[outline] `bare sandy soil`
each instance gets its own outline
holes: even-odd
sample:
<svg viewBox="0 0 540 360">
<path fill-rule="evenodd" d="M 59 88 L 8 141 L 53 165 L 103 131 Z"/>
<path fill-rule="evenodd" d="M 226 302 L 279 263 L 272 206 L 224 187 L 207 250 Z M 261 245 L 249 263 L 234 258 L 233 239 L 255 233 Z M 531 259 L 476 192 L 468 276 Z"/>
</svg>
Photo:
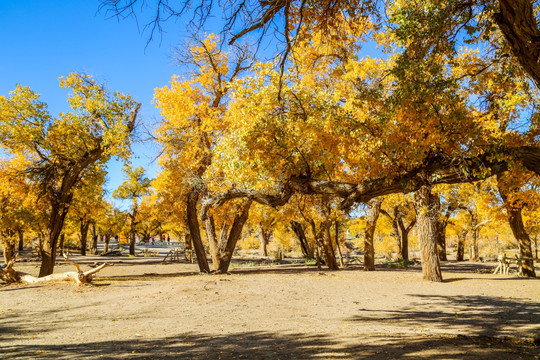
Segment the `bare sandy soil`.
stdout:
<svg viewBox="0 0 540 360">
<path fill-rule="evenodd" d="M 443 269 L 444 283 L 430 283 L 422 280 L 419 267 L 404 269 L 379 268 L 374 272 L 363 272 L 358 266 L 331 273 L 302 265 L 277 265 L 265 267 L 233 267 L 231 275 L 199 275 L 195 264 L 159 264 L 161 258 L 110 258 L 116 265 L 99 272 L 92 286 L 77 287 L 71 283 L 51 283 L 31 286 L 13 285 L 0 287 L 0 359 L 88 359 L 99 358 L 124 359 L 447 359 L 540 359 L 540 279 L 520 279 L 514 276 L 493 275 L 488 272 L 495 264 L 445 263 Z M 17 270 L 38 274 L 38 263 L 18 263 Z M 72 257 L 77 263 L 104 261 L 102 257 Z M 73 267 L 60 263 L 54 272 L 71 271 Z"/>
</svg>

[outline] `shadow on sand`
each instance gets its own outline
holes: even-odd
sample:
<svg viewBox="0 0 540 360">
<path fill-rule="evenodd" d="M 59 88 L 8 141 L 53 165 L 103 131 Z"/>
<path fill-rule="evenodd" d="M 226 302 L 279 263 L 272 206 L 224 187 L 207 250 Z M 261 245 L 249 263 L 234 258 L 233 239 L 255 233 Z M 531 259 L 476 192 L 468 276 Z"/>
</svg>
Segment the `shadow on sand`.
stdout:
<svg viewBox="0 0 540 360">
<path fill-rule="evenodd" d="M 38 358 L 43 359 L 92 359 L 96 358 L 119 359 L 303 359 L 395 359 L 401 358 L 430 359 L 532 359 L 539 349 L 529 345 L 511 343 L 478 337 L 428 338 L 424 337 L 406 338 L 386 338 L 384 344 L 348 344 L 338 343 L 326 336 L 301 334 L 280 334 L 273 332 L 247 332 L 224 335 L 195 334 L 191 333 L 157 339 L 136 338 L 125 341 L 92 342 L 81 344 L 2 346 L 3 358 L 22 359 Z"/>
</svg>

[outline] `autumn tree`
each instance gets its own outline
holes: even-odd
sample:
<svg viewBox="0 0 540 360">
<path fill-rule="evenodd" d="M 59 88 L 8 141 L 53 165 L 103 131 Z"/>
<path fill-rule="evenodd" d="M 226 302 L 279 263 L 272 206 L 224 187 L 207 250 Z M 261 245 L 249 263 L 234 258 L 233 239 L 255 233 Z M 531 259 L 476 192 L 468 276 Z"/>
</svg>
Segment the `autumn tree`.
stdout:
<svg viewBox="0 0 540 360">
<path fill-rule="evenodd" d="M 156 103 L 165 120 L 157 131 L 159 142 L 163 145 L 164 153 L 159 161 L 171 177 L 175 178 L 185 199 L 179 200 L 186 204 L 187 223 L 198 260 L 200 270 L 205 273 L 210 271 L 208 266 L 200 232 L 198 208 L 200 201 L 211 196 L 212 184 L 221 184 L 209 180 L 219 179 L 222 175 L 212 167 L 215 154 L 215 146 L 228 131 L 227 124 L 223 117 L 228 99 L 227 94 L 236 78 L 251 66 L 251 58 L 246 49 L 238 48 L 231 55 L 231 60 L 226 52 L 220 50 L 214 35 L 210 36 L 203 40 L 197 40 L 195 45 L 189 47 L 182 61 L 193 66 L 194 71 L 191 79 L 180 80 L 176 75 L 171 81 L 170 85 L 156 91 Z M 230 229 L 229 236 L 219 240 L 214 236 L 215 224 L 212 214 L 204 213 L 201 218 L 205 225 L 214 261 L 220 261 L 222 265 L 214 263 L 215 271 L 222 271 L 228 267 L 234 246 L 240 235 L 251 205 L 250 200 L 236 204 L 236 215 L 227 229 Z"/>
<path fill-rule="evenodd" d="M 268 256 L 268 252 L 267 247 L 271 239 L 273 231 L 273 228 L 281 218 L 280 214 L 274 209 L 262 206 L 256 204 L 256 205 L 252 207 L 248 221 L 249 222 L 248 226 L 254 229 L 257 233 L 259 244 L 259 255 L 264 257 Z"/>
<path fill-rule="evenodd" d="M 78 225 L 79 233 L 79 238 L 81 250 L 81 255 L 86 255 L 88 237 L 90 226 L 96 222 L 98 217 L 102 212 L 104 204 L 103 192 L 104 178 L 104 171 L 97 167 L 88 171 L 88 175 L 81 179 L 79 186 L 75 190 L 73 200 L 68 216 L 74 220 Z M 91 249 L 94 254 L 94 239 L 92 237 Z"/>
<path fill-rule="evenodd" d="M 21 175 L 38 185 L 49 206 L 48 234 L 43 244 L 40 276 L 51 274 L 54 268 L 57 244 L 63 227 L 64 221 L 72 201 L 75 189 L 90 167 L 97 163 L 104 163 L 112 156 L 128 156 L 130 135 L 134 128 L 139 105 L 127 95 L 111 93 L 87 75 L 72 74 L 60 80 L 60 87 L 71 91 L 68 101 L 72 111 L 55 117 L 50 116 L 46 106 L 30 88 L 19 85 L 8 97 L 0 96 L 0 142 L 4 152 L 13 156 L 24 156 L 29 165 Z"/>
<path fill-rule="evenodd" d="M 126 165 L 123 169 L 123 172 L 127 179 L 113 192 L 113 197 L 117 199 L 128 200 L 131 202 L 130 206 L 130 210 L 128 214 L 129 222 L 129 255 L 135 255 L 135 244 L 138 224 L 140 223 L 139 212 L 140 199 L 144 196 L 150 193 L 151 180 L 145 176 L 145 171 L 142 166 L 134 168 L 130 165 Z"/>
<path fill-rule="evenodd" d="M 295 193 L 343 198 L 340 208 L 346 209 L 359 202 L 367 202 L 376 197 L 398 192 L 422 191 L 417 197 L 417 208 L 423 212 L 418 221 L 419 233 L 426 235 L 421 242 L 426 251 L 437 251 L 433 243 L 438 231 L 432 231 L 435 212 L 431 189 L 436 184 L 470 182 L 483 179 L 506 170 L 516 162 L 540 174 L 540 152 L 537 146 L 538 124 L 535 107 L 535 95 L 505 46 L 506 29 L 502 26 L 513 8 L 507 1 L 482 3 L 455 1 L 442 3 L 437 0 L 422 2 L 389 2 L 379 7 L 368 1 L 328 1 L 315 2 L 281 1 L 238 3 L 243 11 L 231 13 L 233 17 L 248 14 L 248 24 L 231 37 L 233 41 L 255 30 L 268 28 L 276 16 L 282 15 L 286 45 L 284 56 L 273 63 L 258 65 L 251 76 L 239 82 L 231 96 L 234 100 L 227 112 L 228 135 L 213 143 L 213 154 L 219 154 L 226 179 L 239 179 L 229 189 L 205 200 L 204 209 L 211 211 L 229 201 L 252 200 L 266 205 L 279 206 L 285 204 Z M 370 39 L 378 43 L 388 55 L 380 58 L 361 56 L 362 41 Z M 426 278 L 441 281 L 440 270 L 432 255 L 422 251 Z M 528 113 L 532 114 L 519 132 L 509 131 L 509 126 Z M 381 10 L 388 14 L 385 24 L 376 23 Z M 210 186 L 205 182 L 195 181 L 201 192 Z M 504 32 L 504 36 L 493 28 L 493 18 Z M 212 173 L 215 179 L 222 178 L 218 171 Z M 459 39 L 465 40 L 469 47 L 461 46 Z M 205 159 L 204 151 L 194 158 Z M 124 9 L 131 9 L 132 1 Z M 110 1 L 115 6 L 122 2 Z M 520 1 L 517 8 L 527 2 Z"/>
<path fill-rule="evenodd" d="M 527 277 L 536 277 L 530 236 L 525 226 L 522 213 L 524 208 L 528 206 L 534 207 L 538 207 L 539 197 L 538 192 L 533 188 L 527 186 L 527 178 L 537 183 L 538 179 L 526 175 L 521 172 L 514 172 L 501 175 L 497 177 L 497 185 L 506 210 L 509 225 L 519 246 L 520 255 L 523 259 L 523 275 Z"/>
<path fill-rule="evenodd" d="M 375 259 L 374 238 L 377 221 L 379 217 L 382 203 L 384 199 L 378 198 L 373 198 L 368 204 L 367 218 L 364 237 L 364 270 L 369 271 L 375 271 Z"/>
<path fill-rule="evenodd" d="M 111 237 L 121 233 L 123 229 L 127 222 L 127 218 L 126 214 L 111 204 L 107 202 L 106 207 L 101 219 L 97 223 L 95 230 L 99 230 L 105 241 L 104 246 L 102 253 L 105 254 L 109 251 L 109 244 Z"/>
<path fill-rule="evenodd" d="M 385 196 L 384 207 L 381 207 L 381 213 L 391 221 L 392 227 L 392 237 L 394 237 L 396 245 L 396 260 L 409 260 L 408 243 L 409 234 L 416 223 L 416 214 L 412 205 L 412 200 L 399 194 Z"/>
<path fill-rule="evenodd" d="M 11 260 L 18 250 L 22 250 L 24 239 L 24 233 L 31 230 L 31 225 L 35 219 L 33 208 L 33 203 L 36 199 L 35 193 L 32 193 L 32 189 L 24 178 L 12 176 L 14 166 L 22 165 L 15 160 L 14 161 L 0 164 L 0 178 L 2 185 L 0 189 L 0 239 L 3 249 L 4 260 L 6 264 Z"/>
</svg>

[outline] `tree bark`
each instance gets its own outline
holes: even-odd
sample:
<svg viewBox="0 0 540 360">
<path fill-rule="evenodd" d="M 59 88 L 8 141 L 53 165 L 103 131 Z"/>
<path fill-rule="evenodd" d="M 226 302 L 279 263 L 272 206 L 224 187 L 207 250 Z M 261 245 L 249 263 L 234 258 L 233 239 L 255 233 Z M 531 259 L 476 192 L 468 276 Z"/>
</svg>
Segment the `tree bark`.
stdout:
<svg viewBox="0 0 540 360">
<path fill-rule="evenodd" d="M 88 221 L 81 217 L 80 222 L 80 234 L 81 252 L 80 250 L 81 256 L 86 256 L 87 240 L 90 223 L 90 221 Z"/>
<path fill-rule="evenodd" d="M 267 244 L 269 243 L 270 239 L 270 231 L 269 229 L 265 229 L 263 224 L 261 222 L 259 225 L 259 255 L 262 256 L 266 257 L 268 256 L 267 249 Z"/>
<path fill-rule="evenodd" d="M 3 243 L 3 251 L 4 263 L 7 264 L 14 258 L 15 254 L 15 244 L 10 241 Z"/>
<path fill-rule="evenodd" d="M 497 176 L 498 184 L 498 189 L 507 211 L 508 221 L 514 236 L 519 245 L 520 255 L 523 259 L 523 276 L 528 277 L 536 277 L 531 242 L 531 240 L 525 228 L 522 217 L 522 210 L 524 206 L 523 202 L 519 201 L 514 201 L 509 198 L 512 192 L 519 192 L 519 188 L 509 188 L 502 180 L 509 175 L 505 174 Z"/>
<path fill-rule="evenodd" d="M 218 256 L 219 249 L 218 248 L 218 240 L 216 237 L 215 224 L 213 216 L 208 216 L 205 221 L 206 229 L 206 235 L 208 240 L 210 253 L 212 259 L 212 263 L 215 271 L 217 270 L 217 265 L 219 261 Z"/>
<path fill-rule="evenodd" d="M 336 246 L 338 253 L 341 267 L 344 267 L 344 264 L 343 257 L 339 240 L 339 222 L 337 221 L 334 222 L 335 236 L 335 240 Z"/>
<path fill-rule="evenodd" d="M 104 246 L 103 253 L 107 253 L 109 250 L 110 235 L 106 234 L 105 236 L 104 234 L 105 239 L 104 242 Z"/>
<path fill-rule="evenodd" d="M 494 15 L 495 20 L 506 39 L 513 53 L 523 68 L 531 77 L 535 82 L 538 87 L 540 84 L 540 64 L 537 62 L 540 57 L 540 33 L 533 8 L 533 2 L 529 0 L 499 0 L 499 12 Z"/>
<path fill-rule="evenodd" d="M 368 204 L 369 208 L 367 218 L 364 241 L 364 271 L 374 271 L 375 269 L 374 239 L 375 230 L 377 221 L 380 213 L 380 209 L 382 204 L 382 200 L 380 198 L 376 198 L 371 200 Z"/>
<path fill-rule="evenodd" d="M 416 221 L 416 216 L 406 227 L 403 221 L 403 218 L 400 219 L 398 223 L 400 230 L 401 239 L 402 247 L 402 256 L 404 260 L 408 260 L 409 259 L 408 248 L 408 236 L 410 232 L 415 225 L 417 220 Z"/>
<path fill-rule="evenodd" d="M 403 246 L 401 230 L 400 226 L 400 222 L 402 223 L 401 207 L 399 205 L 394 207 L 391 214 L 385 210 L 381 208 L 381 213 L 387 217 L 391 222 L 392 227 L 392 231 L 391 235 L 394 239 L 396 246 L 396 260 L 398 261 L 403 260 L 403 250 L 402 246 Z"/>
<path fill-rule="evenodd" d="M 192 255 L 193 245 L 192 247 L 191 235 L 190 233 L 186 233 L 184 237 L 185 245 L 185 253 L 186 261 L 190 262 L 191 263 L 193 262 Z"/>
<path fill-rule="evenodd" d="M 403 260 L 409 260 L 408 245 L 408 238 L 409 232 L 408 227 L 402 226 L 400 224 L 401 232 L 401 256 Z"/>
<path fill-rule="evenodd" d="M 199 198 L 199 193 L 197 189 L 191 189 L 191 190 L 187 197 L 187 222 L 189 229 L 192 243 L 194 247 L 199 269 L 201 272 L 210 273 L 210 269 L 208 263 L 205 250 L 203 245 L 201 236 L 198 217 L 197 206 Z"/>
<path fill-rule="evenodd" d="M 134 256 L 136 255 L 135 250 L 136 237 L 136 233 L 135 232 L 131 232 L 130 234 L 129 247 L 129 255 Z"/>
<path fill-rule="evenodd" d="M 459 261 L 464 261 L 465 243 L 465 239 L 467 234 L 467 230 L 465 230 L 458 234 L 457 249 L 456 260 Z"/>
<path fill-rule="evenodd" d="M 95 222 L 92 222 L 92 240 L 90 248 L 90 254 L 95 255 L 99 254 L 98 253 L 98 249 L 97 245 L 98 241 L 98 236 L 96 230 L 96 226 Z"/>
<path fill-rule="evenodd" d="M 18 246 L 18 251 L 23 251 L 24 249 L 24 231 L 19 229 L 17 232 L 19 237 Z"/>
<path fill-rule="evenodd" d="M 399 221 L 398 215 L 396 209 L 394 209 L 394 217 L 390 217 L 392 225 L 392 231 L 391 236 L 394 238 L 396 246 L 396 260 L 401 261 L 399 260 L 404 260 L 403 251 L 403 237 L 400 230 Z"/>
<path fill-rule="evenodd" d="M 291 221 L 290 224 L 292 229 L 296 236 L 299 241 L 302 251 L 303 255 L 307 258 L 310 259 L 314 258 L 314 251 L 309 245 L 307 238 L 305 234 L 305 231 L 301 223 L 295 221 Z"/>
<path fill-rule="evenodd" d="M 216 255 L 217 260 L 215 265 L 216 273 L 227 273 L 237 241 L 240 239 L 244 225 L 248 218 L 252 200 L 245 200 L 240 207 L 239 211 L 235 217 L 228 236 L 226 240 L 222 238 L 218 246 L 219 251 Z"/>
<path fill-rule="evenodd" d="M 479 234 L 478 221 L 478 217 L 476 213 L 475 212 L 471 212 L 471 232 L 472 236 L 471 240 L 470 251 L 471 256 L 470 257 L 470 261 L 475 261 L 475 262 L 479 261 L 479 253 L 478 240 Z"/>
<path fill-rule="evenodd" d="M 530 237 L 525 228 L 522 217 L 522 208 L 517 208 L 513 207 L 511 208 L 507 208 L 508 216 L 508 220 L 513 233 L 519 245 L 520 255 L 523 259 L 523 276 L 528 277 L 536 277 L 532 250 Z"/>
<path fill-rule="evenodd" d="M 54 270 L 56 255 L 57 244 L 62 231 L 65 219 L 68 209 L 65 207 L 58 208 L 60 207 L 53 206 L 51 212 L 49 226 L 49 237 L 44 241 L 42 249 L 42 260 L 39 275 L 40 277 L 52 274 Z M 70 203 L 70 201 L 65 201 L 65 203 Z"/>
<path fill-rule="evenodd" d="M 330 233 L 330 228 L 332 224 L 331 221 L 329 220 L 321 222 L 319 232 L 317 236 L 320 246 L 323 250 L 323 254 L 325 261 L 326 265 L 328 266 L 329 270 L 339 270 L 339 269 L 332 244 L 332 241 Z"/>
<path fill-rule="evenodd" d="M 415 203 L 417 215 L 417 221 L 419 238 L 421 250 L 421 255 L 423 279 L 436 282 L 443 282 L 437 248 L 437 207 L 432 194 L 430 186 L 422 186 L 415 194 Z"/>
<path fill-rule="evenodd" d="M 437 245 L 438 253 L 440 261 L 447 261 L 446 242 L 446 231 L 447 223 L 443 221 L 438 221 L 437 224 Z"/>
</svg>

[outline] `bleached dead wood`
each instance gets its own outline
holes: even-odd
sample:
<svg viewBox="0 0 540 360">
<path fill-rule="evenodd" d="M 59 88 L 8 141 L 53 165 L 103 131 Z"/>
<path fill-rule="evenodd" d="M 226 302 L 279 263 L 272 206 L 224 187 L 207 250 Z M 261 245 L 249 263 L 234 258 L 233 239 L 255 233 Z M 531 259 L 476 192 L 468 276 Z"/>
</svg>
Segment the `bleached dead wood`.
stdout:
<svg viewBox="0 0 540 360">
<path fill-rule="evenodd" d="M 17 254 L 4 268 L 0 270 L 0 281 L 7 283 L 23 283 L 32 284 L 51 281 L 74 281 L 79 285 L 91 283 L 94 275 L 106 267 L 114 265 L 112 264 L 105 263 L 85 272 L 81 270 L 79 265 L 69 260 L 67 256 L 64 253 L 64 258 L 66 262 L 76 267 L 77 271 L 66 272 L 62 273 L 48 275 L 43 277 L 35 277 L 26 273 L 14 270 L 13 267 L 18 256 Z"/>
</svg>

